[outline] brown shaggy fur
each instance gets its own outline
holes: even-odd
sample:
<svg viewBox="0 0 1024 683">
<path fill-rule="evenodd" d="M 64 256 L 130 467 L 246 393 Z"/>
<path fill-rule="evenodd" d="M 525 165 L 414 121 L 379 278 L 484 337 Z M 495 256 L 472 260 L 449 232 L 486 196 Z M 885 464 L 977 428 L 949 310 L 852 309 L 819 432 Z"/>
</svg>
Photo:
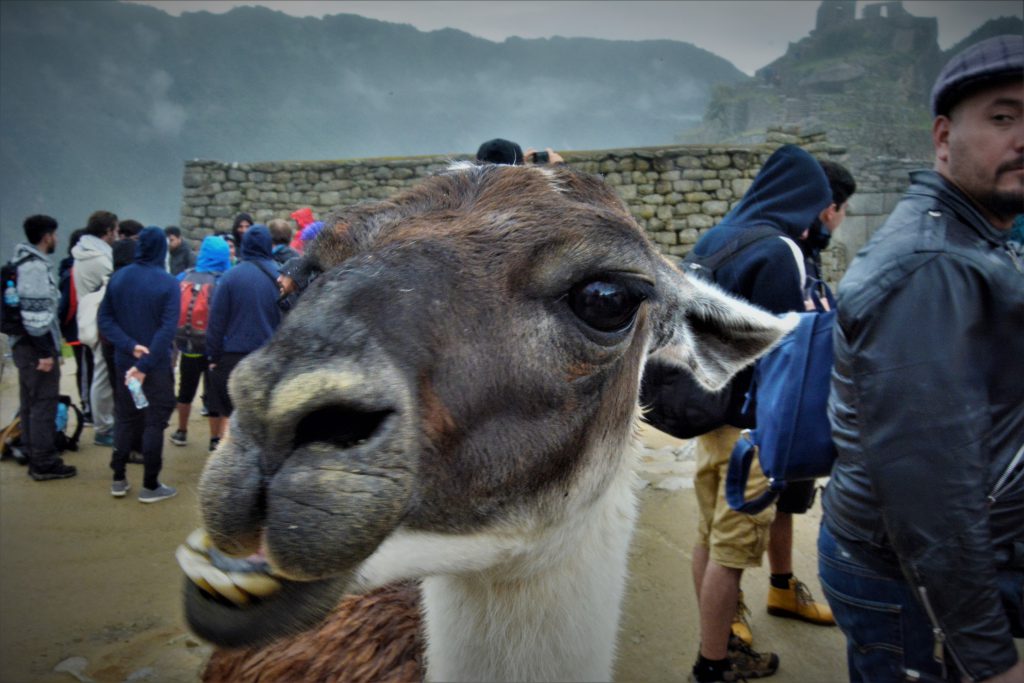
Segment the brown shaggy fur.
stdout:
<svg viewBox="0 0 1024 683">
<path fill-rule="evenodd" d="M 418 583 L 405 583 L 387 586 L 363 595 L 346 596 L 334 611 L 318 628 L 276 641 L 270 645 L 232 650 L 217 650 L 211 657 L 201 679 L 206 683 L 409 683 L 423 680 L 423 638 L 419 605 L 420 596 Z"/>
</svg>

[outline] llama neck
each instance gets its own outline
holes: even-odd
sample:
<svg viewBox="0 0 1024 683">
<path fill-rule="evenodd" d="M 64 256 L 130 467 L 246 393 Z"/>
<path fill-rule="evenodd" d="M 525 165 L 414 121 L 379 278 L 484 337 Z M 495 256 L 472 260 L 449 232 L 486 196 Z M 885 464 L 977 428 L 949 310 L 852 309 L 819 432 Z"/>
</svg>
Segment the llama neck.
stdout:
<svg viewBox="0 0 1024 683">
<path fill-rule="evenodd" d="M 631 469 L 626 462 L 602 496 L 583 513 L 556 529 L 544 533 L 531 547 L 529 554 L 509 565 L 479 573 L 434 576 L 423 580 L 423 603 L 426 622 L 428 679 L 441 681 L 550 680 L 610 680 L 616 635 L 627 568 L 628 548 L 636 514 Z"/>
</svg>

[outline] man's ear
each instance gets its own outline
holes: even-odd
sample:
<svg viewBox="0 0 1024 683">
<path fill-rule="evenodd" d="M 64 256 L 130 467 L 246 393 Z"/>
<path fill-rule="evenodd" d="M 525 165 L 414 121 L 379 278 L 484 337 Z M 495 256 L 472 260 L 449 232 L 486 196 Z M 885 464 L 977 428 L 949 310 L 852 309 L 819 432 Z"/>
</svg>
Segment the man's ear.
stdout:
<svg viewBox="0 0 1024 683">
<path fill-rule="evenodd" d="M 949 136 L 952 123 L 949 117 L 941 115 L 934 119 L 932 127 L 932 138 L 937 162 L 943 165 L 947 164 L 949 159 Z"/>
<path fill-rule="evenodd" d="M 726 293 L 715 286 L 684 274 L 666 261 L 659 271 L 660 287 L 665 294 L 662 300 L 663 308 L 656 312 L 662 316 L 657 322 L 652 358 L 687 369 L 711 391 L 720 389 L 737 373 L 765 353 L 797 324 L 798 317 L 795 313 L 780 318 Z"/>
</svg>

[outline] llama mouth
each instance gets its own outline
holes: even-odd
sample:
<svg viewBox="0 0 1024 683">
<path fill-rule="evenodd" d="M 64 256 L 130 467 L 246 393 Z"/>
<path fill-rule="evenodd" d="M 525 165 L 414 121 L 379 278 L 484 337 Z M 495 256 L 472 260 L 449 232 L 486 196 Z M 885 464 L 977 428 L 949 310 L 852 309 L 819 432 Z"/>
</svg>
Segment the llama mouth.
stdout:
<svg viewBox="0 0 1024 683">
<path fill-rule="evenodd" d="M 259 553 L 246 558 L 237 558 L 226 555 L 215 548 L 209 535 L 204 529 L 196 529 L 187 537 L 186 542 L 177 549 L 176 558 L 182 570 L 190 580 L 208 596 L 238 607 L 245 607 L 255 600 L 266 599 L 280 591 L 284 579 L 273 574 L 263 554 Z"/>
<path fill-rule="evenodd" d="M 278 638 L 314 627 L 327 616 L 342 596 L 350 578 L 350 572 L 337 577 L 308 581 L 295 581 L 274 574 L 264 557 L 260 553 L 244 558 L 231 557 L 217 550 L 204 529 L 196 529 L 176 551 L 176 559 L 186 575 L 184 583 L 184 609 L 187 622 L 196 635 L 218 646 L 231 648 L 266 644 Z"/>
</svg>

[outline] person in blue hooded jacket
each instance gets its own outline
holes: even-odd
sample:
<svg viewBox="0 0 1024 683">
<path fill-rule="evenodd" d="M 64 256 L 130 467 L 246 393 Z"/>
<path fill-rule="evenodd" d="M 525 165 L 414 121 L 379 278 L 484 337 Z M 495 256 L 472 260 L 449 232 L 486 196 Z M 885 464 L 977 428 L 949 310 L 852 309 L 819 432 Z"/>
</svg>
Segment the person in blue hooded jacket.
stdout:
<svg viewBox="0 0 1024 683">
<path fill-rule="evenodd" d="M 800 148 L 789 144 L 772 153 L 739 203 L 695 244 L 694 253 L 707 257 L 724 249 L 736 249 L 735 255 L 715 270 L 716 283 L 722 288 L 776 314 L 805 310 L 804 296 L 805 264 L 798 241 L 833 199 L 826 175 L 815 158 Z M 693 668 L 693 678 L 698 682 L 732 680 L 736 673 L 751 678 L 773 675 L 778 666 L 778 656 L 771 652 L 758 653 L 732 631 L 732 624 L 740 610 L 740 581 L 744 568 L 760 566 L 776 510 L 773 506 L 753 516 L 731 510 L 723 497 L 729 456 L 740 435 L 740 428 L 727 424 L 697 438 L 694 486 L 699 508 L 698 541 L 693 554 L 692 569 L 700 613 L 701 637 L 699 656 Z M 733 400 L 741 401 L 753 374 L 748 368 L 733 381 Z M 751 471 L 748 495 L 766 491 L 768 483 L 755 464 Z"/>
<path fill-rule="evenodd" d="M 209 235 L 202 242 L 195 266 L 185 269 L 176 276 L 183 298 L 181 306 L 189 310 L 178 317 L 180 322 L 185 321 L 177 331 L 175 345 L 180 354 L 179 369 L 179 383 L 177 399 L 177 429 L 170 437 L 171 442 L 178 446 L 186 446 L 191 405 L 202 377 L 204 388 L 204 404 L 210 383 L 206 353 L 205 340 L 212 295 L 220 278 L 230 267 L 230 249 L 228 243 L 218 236 Z M 223 427 L 223 420 L 216 411 L 208 411 L 210 427 L 210 451 L 214 450 L 220 438 Z M 202 319 L 203 311 L 201 304 L 204 288 L 206 299 L 206 318 Z M 188 283 L 184 288 L 180 283 Z"/>
<path fill-rule="evenodd" d="M 98 313 L 99 330 L 115 347 L 115 421 L 114 448 L 111 461 L 113 476 L 111 494 L 115 497 L 124 497 L 130 488 L 126 475 L 126 466 L 130 452 L 140 433 L 144 463 L 143 488 L 139 496 L 140 502 L 152 503 L 177 495 L 174 488 L 160 483 L 159 477 L 162 467 L 163 434 L 174 407 L 172 348 L 179 312 L 180 293 L 176 281 L 164 268 L 167 251 L 166 236 L 160 227 L 150 226 L 140 232 L 135 252 L 135 261 L 113 274 Z M 139 409 L 126 386 L 131 379 L 138 379 L 149 405 Z"/>
<path fill-rule="evenodd" d="M 233 369 L 245 356 L 263 346 L 269 339 L 280 322 L 281 313 L 277 303 L 279 292 L 277 283 L 278 267 L 272 256 L 272 241 L 268 228 L 260 223 L 246 230 L 242 238 L 241 261 L 222 276 L 214 293 L 206 339 L 206 352 L 210 365 L 210 377 L 209 408 L 226 420 L 234 410 L 228 391 L 228 380 Z"/>
</svg>

